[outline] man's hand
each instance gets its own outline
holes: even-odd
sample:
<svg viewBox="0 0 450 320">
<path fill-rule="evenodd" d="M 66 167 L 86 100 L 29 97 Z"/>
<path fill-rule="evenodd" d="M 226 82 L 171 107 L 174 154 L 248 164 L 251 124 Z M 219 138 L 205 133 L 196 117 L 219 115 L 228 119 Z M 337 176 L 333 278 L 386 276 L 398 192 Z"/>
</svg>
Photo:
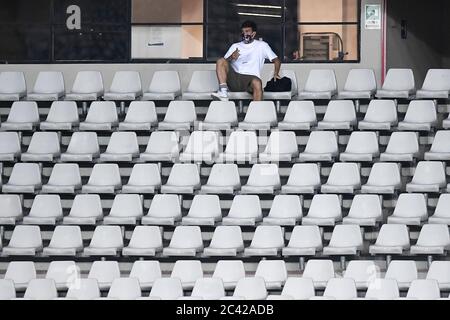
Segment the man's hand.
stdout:
<svg viewBox="0 0 450 320">
<path fill-rule="evenodd" d="M 279 79 L 281 79 L 280 75 L 279 74 L 275 74 L 273 78 L 274 78 L 274 82 L 275 82 Z"/>
<path fill-rule="evenodd" d="M 240 55 L 239 50 L 237 47 L 236 50 L 232 53 L 230 57 L 231 57 L 232 60 L 236 60 L 238 59 Z"/>
</svg>

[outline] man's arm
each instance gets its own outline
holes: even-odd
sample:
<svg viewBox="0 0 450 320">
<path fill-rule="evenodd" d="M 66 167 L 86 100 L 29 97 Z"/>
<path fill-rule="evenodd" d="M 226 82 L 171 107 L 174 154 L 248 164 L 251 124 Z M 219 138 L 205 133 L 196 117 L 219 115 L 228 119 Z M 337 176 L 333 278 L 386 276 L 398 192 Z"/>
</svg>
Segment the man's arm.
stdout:
<svg viewBox="0 0 450 320">
<path fill-rule="evenodd" d="M 274 63 L 274 78 L 276 79 L 280 79 L 281 77 L 279 75 L 280 70 L 281 66 L 281 60 L 277 57 L 270 62 Z"/>
</svg>

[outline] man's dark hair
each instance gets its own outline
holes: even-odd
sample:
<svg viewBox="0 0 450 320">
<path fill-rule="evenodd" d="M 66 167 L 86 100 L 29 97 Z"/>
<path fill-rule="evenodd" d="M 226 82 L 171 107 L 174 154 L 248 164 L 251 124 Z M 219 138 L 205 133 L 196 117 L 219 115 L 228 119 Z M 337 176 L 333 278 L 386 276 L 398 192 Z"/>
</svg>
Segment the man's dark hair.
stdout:
<svg viewBox="0 0 450 320">
<path fill-rule="evenodd" d="M 243 28 L 252 28 L 252 31 L 257 31 L 257 26 L 255 22 L 248 20 L 246 21 L 244 21 L 241 26 L 241 30 Z"/>
</svg>

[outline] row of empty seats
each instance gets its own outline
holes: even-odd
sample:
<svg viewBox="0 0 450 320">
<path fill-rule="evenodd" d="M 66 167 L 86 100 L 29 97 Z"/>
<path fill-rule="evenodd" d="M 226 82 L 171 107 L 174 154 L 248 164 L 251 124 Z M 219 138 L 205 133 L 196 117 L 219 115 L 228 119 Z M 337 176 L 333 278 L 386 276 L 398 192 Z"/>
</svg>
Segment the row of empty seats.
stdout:
<svg viewBox="0 0 450 320">
<path fill-rule="evenodd" d="M 171 101 L 169 105 L 163 121 L 158 122 L 156 110 L 154 102 L 144 101 L 135 101 L 131 102 L 124 120 L 120 124 L 116 106 L 112 101 L 96 101 L 92 102 L 84 121 L 80 122 L 79 112 L 75 101 L 63 101 L 53 102 L 46 120 L 41 123 L 37 103 L 32 101 L 17 101 L 12 104 L 7 120 L 1 124 L 0 129 L 4 131 L 23 131 L 32 130 L 39 125 L 41 130 L 72 130 L 76 128 L 82 131 L 109 131 L 117 129 L 122 131 L 163 130 L 189 130 L 195 127 L 201 130 L 225 130 L 235 128 L 246 130 L 269 130 L 274 127 L 283 130 L 351 130 L 357 127 L 361 130 L 379 130 L 428 131 L 441 126 L 437 116 L 437 108 L 435 102 L 431 100 L 414 100 L 410 102 L 403 121 L 398 122 L 397 107 L 394 100 L 371 100 L 366 113 L 364 119 L 358 122 L 354 102 L 350 100 L 329 101 L 323 120 L 318 121 L 313 101 L 290 101 L 283 121 L 278 122 L 277 113 L 275 105 L 272 101 L 251 101 L 243 121 L 239 122 L 235 104 L 229 101 L 215 101 L 211 102 L 204 121 L 198 121 L 194 101 Z M 450 126 L 450 118 L 442 120 L 442 127 L 447 130 Z"/>
<path fill-rule="evenodd" d="M 450 280 L 449 276 L 450 266 L 448 261 L 434 261 L 427 272 L 425 278 L 419 278 L 416 262 L 408 260 L 395 260 L 390 263 L 383 277 L 378 266 L 372 261 L 362 260 L 349 262 L 342 277 L 337 277 L 332 260 L 309 260 L 301 277 L 288 274 L 285 262 L 278 260 L 261 260 L 252 278 L 247 274 L 242 261 L 219 260 L 211 277 L 206 277 L 200 261 L 179 260 L 174 265 L 169 277 L 163 277 L 158 261 L 135 261 L 127 278 L 121 275 L 118 263 L 114 261 L 94 261 L 87 277 L 81 277 L 79 269 L 74 261 L 55 261 L 50 263 L 44 278 L 37 278 L 34 262 L 10 262 L 3 279 L 0 280 L 0 299 L 16 299 L 17 293 L 25 291 L 22 298 L 27 299 L 46 300 L 59 298 L 88 300 L 101 298 L 101 291 L 107 292 L 106 298 L 115 299 L 192 299 L 196 300 L 239 299 L 257 300 L 288 299 L 302 300 L 311 299 L 356 299 L 360 297 L 371 299 L 393 300 L 401 297 L 400 293 L 406 291 L 406 297 L 403 293 L 402 298 L 431 300 L 449 296 L 447 292 L 450 287 Z M 148 295 L 141 294 L 150 291 Z M 226 294 L 231 291 L 232 296 Z"/>
<path fill-rule="evenodd" d="M 84 71 L 78 72 L 71 91 L 66 94 L 63 73 L 54 71 L 45 71 L 39 72 L 32 90 L 28 94 L 23 72 L 0 72 L 0 99 L 8 101 L 19 100 L 26 96 L 27 100 L 54 101 L 65 97 L 70 100 L 92 101 L 101 98 L 105 100 L 127 101 L 141 98 L 145 100 L 173 100 L 180 96 L 184 99 L 195 100 L 211 100 L 211 93 L 216 92 L 219 86 L 215 70 L 208 71 L 194 71 L 186 91 L 182 92 L 179 75 L 176 71 L 155 71 L 147 91 L 143 93 L 140 74 L 136 71 L 119 71 L 115 73 L 109 92 L 104 92 L 103 78 L 99 71 Z M 317 99 L 331 99 L 336 96 L 341 99 L 369 99 L 375 96 L 379 98 L 410 98 L 414 96 L 425 99 L 448 99 L 450 91 L 450 69 L 429 69 L 421 89 L 416 92 L 414 76 L 411 69 L 389 69 L 381 89 L 377 90 L 377 86 L 374 71 L 370 69 L 351 69 L 342 91 L 338 93 L 338 88 L 334 69 L 314 69 L 309 72 L 305 85 L 304 90 L 299 92 L 295 72 L 291 70 L 282 70 L 282 75 L 292 79 L 292 90 L 285 92 L 265 92 L 265 99 L 289 100 L 295 97 L 302 100 Z M 248 99 L 252 97 L 246 92 L 236 92 L 231 95 L 232 99 Z"/>
</svg>

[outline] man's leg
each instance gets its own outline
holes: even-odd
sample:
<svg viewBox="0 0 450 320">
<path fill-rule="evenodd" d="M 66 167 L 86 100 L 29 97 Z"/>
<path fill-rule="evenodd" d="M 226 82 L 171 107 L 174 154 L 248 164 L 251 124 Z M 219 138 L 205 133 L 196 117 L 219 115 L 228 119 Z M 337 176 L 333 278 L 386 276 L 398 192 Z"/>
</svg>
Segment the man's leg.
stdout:
<svg viewBox="0 0 450 320">
<path fill-rule="evenodd" d="M 262 83 L 260 79 L 256 78 L 254 78 L 251 83 L 251 85 L 253 93 L 253 101 L 261 101 L 263 97 Z"/>
<path fill-rule="evenodd" d="M 229 64 L 227 60 L 223 58 L 221 58 L 217 60 L 216 65 L 216 71 L 219 82 L 219 84 L 226 84 L 227 82 L 227 76 L 229 69 Z"/>
</svg>

